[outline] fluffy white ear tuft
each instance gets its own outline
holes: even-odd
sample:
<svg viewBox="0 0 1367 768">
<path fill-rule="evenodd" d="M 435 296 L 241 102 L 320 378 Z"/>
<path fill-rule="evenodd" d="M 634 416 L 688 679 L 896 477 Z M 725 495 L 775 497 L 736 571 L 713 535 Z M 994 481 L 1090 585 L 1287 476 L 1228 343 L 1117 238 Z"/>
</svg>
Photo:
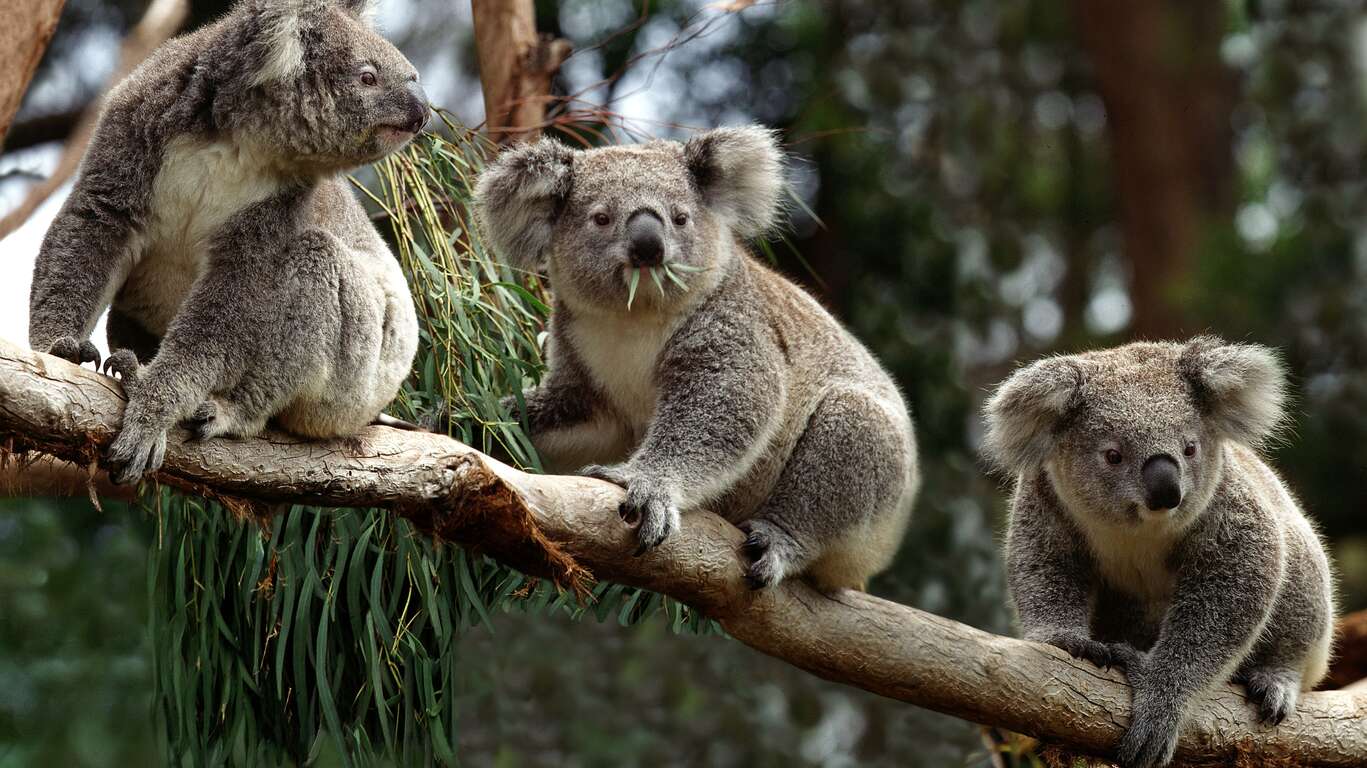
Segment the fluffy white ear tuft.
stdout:
<svg viewBox="0 0 1367 768">
<path fill-rule="evenodd" d="M 309 3 L 305 0 L 277 0 L 257 4 L 254 9 L 260 25 L 255 44 L 262 52 L 258 68 L 251 81 L 253 86 L 259 86 L 270 82 L 292 80 L 304 72 L 304 49 L 302 36 L 303 16 Z"/>
<path fill-rule="evenodd" d="M 1189 341 L 1178 360 L 1179 372 L 1190 382 L 1199 410 L 1228 438 L 1256 447 L 1271 437 L 1283 423 L 1286 395 L 1286 373 L 1274 349 L 1256 344 L 1229 344 L 1216 337 L 1204 336 Z"/>
<path fill-rule="evenodd" d="M 1079 404 L 1084 394 L 1087 379 L 1083 366 L 1070 357 L 1059 356 L 1042 359 L 1018 370 L 1001 384 L 986 404 L 984 411 L 987 428 L 983 445 L 984 454 L 1000 468 L 1015 472 L 1025 472 L 1041 466 L 1048 458 L 1054 447 L 1055 431 L 1060 422 Z"/>
<path fill-rule="evenodd" d="M 780 201 L 785 182 L 784 163 L 775 132 L 759 126 L 712 129 L 685 142 L 683 152 L 684 162 L 706 204 L 724 217 L 735 232 L 744 239 L 759 237 L 774 226 L 780 212 Z"/>
<path fill-rule="evenodd" d="M 543 139 L 534 143 L 506 150 L 480 176 L 476 190 L 478 217 L 496 252 L 512 265 L 525 269 L 536 269 L 544 264 L 557 218 L 569 195 L 573 180 L 573 163 L 577 152 L 553 140 Z"/>
</svg>

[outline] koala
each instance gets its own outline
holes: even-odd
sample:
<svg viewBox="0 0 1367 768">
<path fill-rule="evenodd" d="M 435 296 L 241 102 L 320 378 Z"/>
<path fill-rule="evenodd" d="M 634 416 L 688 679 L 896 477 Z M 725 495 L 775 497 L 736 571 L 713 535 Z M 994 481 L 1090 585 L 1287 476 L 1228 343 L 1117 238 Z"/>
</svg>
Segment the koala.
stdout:
<svg viewBox="0 0 1367 768">
<path fill-rule="evenodd" d="M 1133 718 L 1116 751 L 1122 764 L 1132 767 L 1163 766 L 1173 757 L 1188 701 L 1200 691 L 1231 679 L 1244 685 L 1261 721 L 1276 725 L 1294 710 L 1299 692 L 1311 689 L 1325 675 L 1330 655 L 1334 600 L 1332 574 L 1323 544 L 1290 491 L 1257 452 L 1283 420 L 1285 376 L 1276 355 L 1269 348 L 1202 337 L 1186 343 L 1136 343 L 1109 350 L 1043 359 L 1015 372 L 986 403 L 985 452 L 1016 477 L 1006 548 L 1009 589 L 1026 639 L 1051 644 L 1098 665 L 1123 667 L 1133 689 Z"/>
<path fill-rule="evenodd" d="M 218 22 L 166 43 L 110 93 L 74 187 L 43 241 L 32 281 L 29 338 L 32 348 L 76 362 L 100 362 L 89 335 L 105 307 L 111 356 L 104 367 L 123 378 L 129 399 L 120 431 L 107 454 L 115 482 L 133 482 L 162 463 L 168 429 L 185 419 L 199 437 L 253 435 L 270 420 L 303 437 L 350 435 L 376 418 L 408 375 L 417 344 L 417 317 L 403 274 L 341 174 L 402 148 L 426 123 L 430 111 L 413 66 L 370 26 L 362 0 L 243 0 Z"/>
<path fill-rule="evenodd" d="M 897 386 L 878 361 L 813 298 L 747 253 L 744 243 L 774 225 L 783 187 L 783 158 L 772 134 L 762 128 L 715 129 L 689 140 L 577 151 L 549 139 L 505 152 L 482 174 L 476 188 L 477 214 L 495 250 L 521 269 L 546 269 L 554 297 L 547 346 L 548 370 L 541 384 L 521 394 L 516 409 L 549 470 L 578 469 L 626 488 L 621 514 L 635 529 L 639 555 L 659 545 L 680 527 L 680 513 L 707 505 L 747 533 L 743 549 L 748 585 L 757 589 L 803 573 L 820 589 L 859 588 L 892 560 L 904 532 L 919 478 L 912 420 Z"/>
</svg>

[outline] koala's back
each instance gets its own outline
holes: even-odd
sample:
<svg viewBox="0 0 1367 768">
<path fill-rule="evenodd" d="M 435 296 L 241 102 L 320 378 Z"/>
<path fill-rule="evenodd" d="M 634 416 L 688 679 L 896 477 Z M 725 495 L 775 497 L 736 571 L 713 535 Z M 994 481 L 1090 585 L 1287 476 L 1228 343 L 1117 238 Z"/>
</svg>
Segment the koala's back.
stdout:
<svg viewBox="0 0 1367 768">
<path fill-rule="evenodd" d="M 1283 574 L 1276 602 L 1260 645 L 1267 645 L 1269 640 L 1290 635 L 1312 639 L 1310 652 L 1303 661 L 1303 685 L 1309 690 L 1327 674 L 1332 642 L 1332 625 L 1334 613 L 1333 576 L 1323 542 L 1314 526 L 1302 511 L 1298 501 L 1271 467 L 1254 451 L 1243 445 L 1231 444 L 1228 448 L 1227 472 L 1242 486 L 1243 492 L 1256 499 L 1260 510 L 1281 533 Z M 1255 646 L 1253 654 L 1258 655 L 1259 647 Z"/>
<path fill-rule="evenodd" d="M 151 358 L 197 280 L 206 273 L 215 242 L 236 214 L 282 191 L 284 183 L 272 148 L 240 143 L 214 131 L 213 90 L 204 86 L 202 71 L 232 55 L 234 20 L 228 18 L 166 43 L 113 90 L 101 118 L 99 131 L 121 134 L 119 141 L 93 142 L 91 152 L 137 153 L 139 157 L 111 158 L 125 168 L 142 162 L 148 175 L 146 199 L 129 201 L 123 184 L 102 189 L 99 178 L 90 179 L 96 190 L 119 202 L 110 209 L 131 216 L 134 233 L 126 246 L 124 277 L 111 300 L 110 347 L 133 349 L 143 361 Z M 263 222 L 295 233 L 284 237 L 290 243 L 307 230 L 328 237 L 335 248 L 319 250 L 320 256 L 335 262 L 336 296 L 330 302 L 339 321 L 332 338 L 319 340 L 321 361 L 308 381 L 280 382 L 295 391 L 295 397 L 278 418 L 288 429 L 305 436 L 353 433 L 381 411 L 406 375 L 416 348 L 417 320 L 402 272 L 345 181 L 338 176 L 321 179 L 288 221 Z"/>
<path fill-rule="evenodd" d="M 786 403 L 778 424 L 747 475 L 732 484 L 716 507 L 734 521 L 746 520 L 769 497 L 818 408 L 834 394 L 853 393 L 877 411 L 880 418 L 864 418 L 859 426 L 861 442 L 827 444 L 822 450 L 867 451 L 885 443 L 902 462 L 901 496 L 886 500 L 888 509 L 872 510 L 864 524 L 847 531 L 848 547 L 834 541 L 823 561 L 812 567 L 819 583 L 852 583 L 838 574 L 876 572 L 888 564 L 902 538 L 918 484 L 913 422 L 897 385 L 875 357 L 816 300 L 803 289 L 748 255 L 744 260 L 746 279 L 733 281 L 721 290 L 736 292 L 730 299 L 769 333 L 783 359 L 782 366 Z M 851 456 L 831 453 L 823 458 L 833 470 L 855 464 Z M 850 477 L 849 483 L 864 482 L 864 478 Z M 867 434 L 871 430 L 882 430 L 884 434 Z"/>
<path fill-rule="evenodd" d="M 343 180 L 336 179 L 327 181 L 313 196 L 307 214 L 313 229 L 330 234 L 336 247 L 330 251 L 340 257 L 337 303 L 340 317 L 336 338 L 328 340 L 329 358 L 312 381 L 301 383 L 298 396 L 277 418 L 291 432 L 307 436 L 323 436 L 355 432 L 385 407 L 408 375 L 417 346 L 418 322 L 408 286 L 399 265 L 367 218 L 364 210 Z"/>
</svg>

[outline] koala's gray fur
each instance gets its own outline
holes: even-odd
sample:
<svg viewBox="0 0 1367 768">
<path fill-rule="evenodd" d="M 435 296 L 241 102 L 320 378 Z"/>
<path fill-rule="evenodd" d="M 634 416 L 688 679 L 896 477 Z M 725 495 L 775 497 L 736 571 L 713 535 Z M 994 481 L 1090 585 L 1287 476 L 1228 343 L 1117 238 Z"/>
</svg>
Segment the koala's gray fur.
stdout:
<svg viewBox="0 0 1367 768">
<path fill-rule="evenodd" d="M 390 402 L 409 370 L 417 341 L 416 317 L 409 291 L 395 260 L 340 174 L 401 148 L 427 121 L 428 107 L 411 63 L 369 26 L 362 0 L 245 0 L 219 21 L 164 45 L 110 93 L 73 191 L 46 236 L 36 264 L 31 295 L 30 346 L 75 362 L 99 361 L 89 336 L 103 308 L 112 304 L 107 326 L 112 355 L 106 366 L 125 377 L 130 400 L 120 432 L 108 453 L 115 481 L 130 482 L 161 465 L 167 429 L 189 417 L 201 437 L 254 434 L 271 418 L 301 436 L 342 436 L 365 426 Z"/>
<path fill-rule="evenodd" d="M 657 545 L 678 528 L 680 512 L 707 504 L 747 531 L 748 582 L 756 589 L 805 572 L 820 588 L 858 587 L 890 562 L 901 541 L 918 481 L 912 422 L 897 386 L 870 353 L 806 293 L 750 256 L 742 243 L 773 225 L 783 184 L 782 157 L 770 132 L 754 127 L 710 131 L 691 140 L 576 151 L 550 140 L 506 152 L 483 175 L 476 190 L 481 220 L 497 251 L 524 268 L 547 266 L 555 298 L 548 346 L 549 370 L 541 385 L 524 393 L 524 415 L 535 445 L 552 470 L 621 461 L 585 471 L 627 487 L 623 518 L 636 523 L 641 552 Z M 642 227 L 658 240 L 660 260 L 680 267 L 687 288 L 642 276 L 632 309 L 627 307 L 634 232 Z"/>
<path fill-rule="evenodd" d="M 1161 766 L 1173 756 L 1187 701 L 1201 690 L 1232 678 L 1243 683 L 1262 720 L 1276 724 L 1294 710 L 1299 691 L 1312 689 L 1328 669 L 1334 611 L 1332 573 L 1320 538 L 1284 484 L 1255 451 L 1281 423 L 1285 374 L 1272 350 L 1202 337 L 1187 343 L 1137 343 L 1110 350 L 1047 358 L 1022 369 L 1005 381 L 987 404 L 986 453 L 1017 476 L 1006 549 L 1010 589 L 1026 639 L 1053 644 L 1102 666 L 1123 666 L 1134 690 L 1134 717 L 1117 751 L 1125 766 Z M 1157 502 L 1155 488 L 1174 494 Z M 1162 480 L 1163 467 L 1176 470 Z"/>
</svg>

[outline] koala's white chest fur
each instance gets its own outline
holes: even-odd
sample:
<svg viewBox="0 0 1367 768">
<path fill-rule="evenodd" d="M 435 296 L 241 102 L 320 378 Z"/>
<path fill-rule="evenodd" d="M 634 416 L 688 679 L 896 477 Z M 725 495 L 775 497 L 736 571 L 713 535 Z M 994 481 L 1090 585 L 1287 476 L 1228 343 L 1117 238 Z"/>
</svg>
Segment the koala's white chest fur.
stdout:
<svg viewBox="0 0 1367 768">
<path fill-rule="evenodd" d="M 163 334 L 196 278 L 203 272 L 210 238 L 236 213 L 245 207 L 265 199 L 279 188 L 279 183 L 264 161 L 249 151 L 228 143 L 179 138 L 170 142 L 152 187 L 151 216 L 141 236 L 133 243 L 131 268 L 118 302 L 152 332 Z"/>
<path fill-rule="evenodd" d="M 1082 529 L 1101 576 L 1113 587 L 1140 599 L 1149 606 L 1165 606 L 1172 596 L 1175 588 L 1177 575 L 1168 565 L 1168 556 L 1182 535 L 1183 529 L 1175 525 L 1168 526 L 1156 521 L 1151 521 L 1138 529 L 1126 526 L 1114 526 L 1094 520 L 1084 520 L 1082 515 L 1075 515 L 1074 519 Z"/>
<path fill-rule="evenodd" d="M 657 400 L 656 370 L 661 352 L 680 324 L 679 317 L 635 317 L 628 315 L 577 314 L 568 330 L 576 350 L 594 381 L 627 421 L 639 437 L 653 417 Z"/>
</svg>

